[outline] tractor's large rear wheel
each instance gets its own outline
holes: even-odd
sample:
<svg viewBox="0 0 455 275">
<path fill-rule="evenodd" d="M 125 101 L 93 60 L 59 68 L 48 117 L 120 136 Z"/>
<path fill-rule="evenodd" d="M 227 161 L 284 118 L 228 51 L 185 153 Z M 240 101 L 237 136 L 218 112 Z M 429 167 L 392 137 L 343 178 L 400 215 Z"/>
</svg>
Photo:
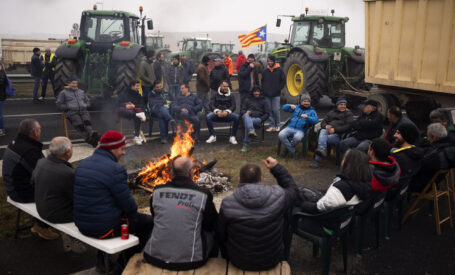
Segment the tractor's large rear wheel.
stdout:
<svg viewBox="0 0 455 275">
<path fill-rule="evenodd" d="M 286 76 L 286 84 L 283 90 L 287 103 L 297 103 L 301 94 L 308 93 L 312 100 L 312 105 L 317 105 L 322 96 L 327 93 L 327 76 L 326 63 L 322 62 L 313 62 L 302 52 L 294 52 L 289 55 L 284 65 L 284 72 Z"/>
<path fill-rule="evenodd" d="M 132 81 L 138 79 L 139 69 L 140 63 L 144 57 L 144 54 L 140 51 L 135 58 L 131 60 L 117 63 L 117 66 L 115 82 L 115 90 L 117 94 L 123 91 L 127 91 L 130 87 Z"/>
<path fill-rule="evenodd" d="M 66 59 L 62 58 L 62 59 L 58 58 L 55 65 L 54 77 L 55 87 L 55 95 L 58 96 L 58 95 L 64 88 L 64 87 L 68 85 L 68 81 L 73 75 L 77 75 L 77 61 L 72 59 Z"/>
</svg>

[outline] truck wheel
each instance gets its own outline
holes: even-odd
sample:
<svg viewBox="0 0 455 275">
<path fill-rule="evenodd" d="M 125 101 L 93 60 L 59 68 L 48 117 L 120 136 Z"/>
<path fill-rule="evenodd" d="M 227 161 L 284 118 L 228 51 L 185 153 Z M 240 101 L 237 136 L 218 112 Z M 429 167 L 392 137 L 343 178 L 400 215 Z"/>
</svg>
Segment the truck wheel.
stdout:
<svg viewBox="0 0 455 275">
<path fill-rule="evenodd" d="M 373 100 L 377 102 L 379 107 L 377 109 L 385 118 L 387 114 L 387 111 L 390 107 L 398 104 L 398 102 L 394 96 L 389 94 L 383 94 L 377 93 L 379 94 L 374 94 L 368 97 L 368 100 Z"/>
<path fill-rule="evenodd" d="M 56 96 L 64 89 L 64 87 L 68 85 L 68 81 L 72 75 L 77 75 L 77 61 L 72 59 L 60 59 L 60 58 L 56 60 L 54 75 L 55 88 L 55 92 Z"/>
<path fill-rule="evenodd" d="M 139 52 L 135 58 L 131 60 L 123 62 L 118 62 L 117 66 L 115 84 L 115 90 L 117 94 L 123 91 L 127 91 L 130 87 L 131 82 L 137 78 L 139 73 L 139 67 L 140 63 L 144 56 L 143 52 Z"/>
<path fill-rule="evenodd" d="M 298 103 L 299 97 L 302 93 L 309 93 L 312 100 L 312 105 L 317 105 L 322 96 L 327 93 L 327 72 L 325 63 L 321 63 L 313 62 L 307 58 L 307 56 L 302 52 L 294 52 L 289 55 L 284 65 L 284 72 L 286 76 L 286 84 L 284 88 L 284 94 L 288 103 Z"/>
</svg>

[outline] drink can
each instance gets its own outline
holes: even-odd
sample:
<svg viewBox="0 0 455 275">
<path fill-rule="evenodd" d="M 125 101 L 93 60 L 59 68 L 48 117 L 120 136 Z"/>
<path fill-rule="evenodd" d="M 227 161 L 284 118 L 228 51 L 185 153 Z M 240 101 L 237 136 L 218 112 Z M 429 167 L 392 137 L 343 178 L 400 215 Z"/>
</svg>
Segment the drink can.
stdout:
<svg viewBox="0 0 455 275">
<path fill-rule="evenodd" d="M 125 240 L 129 239 L 128 225 L 126 224 L 122 224 L 121 227 L 121 239 Z"/>
</svg>

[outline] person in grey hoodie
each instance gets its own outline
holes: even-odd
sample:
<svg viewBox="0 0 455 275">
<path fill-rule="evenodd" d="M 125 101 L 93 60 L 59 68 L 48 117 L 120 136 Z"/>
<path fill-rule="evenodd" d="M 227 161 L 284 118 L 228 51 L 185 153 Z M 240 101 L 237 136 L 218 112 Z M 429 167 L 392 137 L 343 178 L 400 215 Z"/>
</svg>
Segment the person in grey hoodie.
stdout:
<svg viewBox="0 0 455 275">
<path fill-rule="evenodd" d="M 68 88 L 66 88 L 61 92 L 59 94 L 56 103 L 58 109 L 64 112 L 68 120 L 78 132 L 82 136 L 86 142 L 94 147 L 96 147 L 100 138 L 97 132 L 93 130 L 88 110 L 87 110 L 90 105 L 89 99 L 83 90 L 78 88 L 78 81 L 76 77 L 72 76 L 68 81 Z"/>
<path fill-rule="evenodd" d="M 258 165 L 250 163 L 243 166 L 240 171 L 239 185 L 233 194 L 223 199 L 220 210 L 218 224 L 218 235 L 222 256 L 226 258 L 235 266 L 243 270 L 256 271 L 267 270 L 274 267 L 280 262 L 286 259 L 289 251 L 290 239 L 287 233 L 291 209 L 298 195 L 297 188 L 292 177 L 283 165 L 279 164 L 276 159 L 269 157 L 263 161 L 279 184 L 274 186 L 264 185 L 261 169 Z"/>
</svg>

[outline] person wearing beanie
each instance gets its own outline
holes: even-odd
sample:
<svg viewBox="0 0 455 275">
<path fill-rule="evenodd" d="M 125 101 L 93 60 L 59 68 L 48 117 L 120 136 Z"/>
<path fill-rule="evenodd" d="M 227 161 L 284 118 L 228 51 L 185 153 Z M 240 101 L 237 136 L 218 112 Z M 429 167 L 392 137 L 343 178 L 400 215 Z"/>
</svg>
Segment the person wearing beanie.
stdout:
<svg viewBox="0 0 455 275">
<path fill-rule="evenodd" d="M 372 100 L 367 100 L 364 104 L 363 113 L 355 120 L 351 123 L 349 131 L 352 131 L 353 135 L 347 138 L 340 141 L 340 149 L 342 153 L 345 153 L 348 149 L 353 148 L 365 152 L 367 152 L 372 139 L 379 137 L 383 134 L 383 115 L 379 112 L 377 110 L 378 105 L 376 101 Z"/>
<path fill-rule="evenodd" d="M 259 128 L 264 121 L 268 118 L 270 112 L 269 105 L 266 100 L 264 96 L 262 96 L 261 87 L 255 86 L 252 90 L 252 95 L 245 100 L 244 104 L 241 108 L 240 114 L 243 120 L 245 128 L 244 140 L 243 145 L 241 152 L 247 152 L 249 149 L 250 138 L 257 136 L 254 128 Z"/>
<path fill-rule="evenodd" d="M 350 130 L 350 126 L 353 121 L 353 115 L 351 111 L 347 107 L 347 100 L 343 97 L 339 97 L 336 102 L 336 108 L 330 111 L 325 117 L 321 123 L 321 129 L 319 133 L 318 140 L 318 145 L 315 151 L 315 159 L 310 165 L 311 168 L 318 168 L 323 158 L 327 157 L 327 146 L 329 145 L 336 146 L 340 142 L 342 135 Z"/>
<path fill-rule="evenodd" d="M 171 100 L 175 100 L 179 95 L 179 89 L 181 84 L 183 84 L 184 78 L 184 74 L 182 65 L 180 63 L 180 57 L 179 55 L 175 55 L 174 57 L 173 55 L 171 66 L 168 67 L 166 75 L 167 85 L 168 83 L 169 88 L 168 92 L 169 92 Z"/>
<path fill-rule="evenodd" d="M 242 106 L 245 100 L 251 93 L 251 89 L 255 86 L 259 86 L 259 73 L 257 68 L 255 65 L 255 58 L 254 54 L 249 54 L 247 59 L 239 69 L 238 74 L 239 91 L 240 97 L 240 106 Z"/>
<path fill-rule="evenodd" d="M 134 121 L 134 137 L 133 142 L 137 145 L 141 145 L 146 142 L 146 138 L 141 130 L 141 122 L 146 122 L 146 117 L 144 112 L 145 108 L 144 99 L 139 93 L 140 83 L 138 80 L 133 80 L 130 85 L 130 89 L 122 92 L 118 94 L 117 106 L 116 111 L 117 117 L 117 121 L 122 118 Z"/>
<path fill-rule="evenodd" d="M 124 167 L 117 162 L 125 154 L 126 144 L 125 137 L 117 131 L 108 131 L 101 136 L 99 147 L 91 156 L 81 161 L 75 172 L 74 183 L 74 221 L 80 232 L 87 236 L 99 239 L 109 239 L 121 236 L 121 224 L 128 224 L 129 233 L 136 235 L 139 239 L 139 245 L 128 249 L 124 251 L 125 261 L 127 264 L 129 257 L 143 250 L 153 226 L 153 218 L 149 215 L 138 213 L 136 203 L 130 192 L 127 181 L 127 173 Z M 104 264 L 103 254 L 99 250 L 98 255 L 97 269 L 101 268 Z M 123 261 L 121 256 L 115 269 L 123 269 Z"/>
<path fill-rule="evenodd" d="M 275 62 L 275 56 L 270 55 L 267 61 L 268 67 L 262 72 L 261 84 L 263 89 L 263 93 L 269 105 L 270 112 L 269 117 L 269 127 L 265 130 L 268 132 L 274 131 L 278 132 L 280 129 L 280 99 L 281 91 L 284 87 L 286 82 L 284 73 L 279 64 Z"/>
<path fill-rule="evenodd" d="M 300 105 L 298 106 L 291 104 L 286 104 L 282 106 L 283 111 L 293 113 L 287 126 L 287 127 L 279 132 L 278 136 L 282 144 L 284 144 L 287 149 L 283 151 L 282 156 L 286 156 L 287 152 L 290 152 L 293 159 L 297 158 L 295 146 L 303 139 L 307 129 L 314 125 L 318 122 L 318 117 L 316 112 L 311 105 L 311 97 L 307 94 L 302 94 L 300 101 Z"/>
<path fill-rule="evenodd" d="M 403 116 L 401 108 L 398 106 L 391 106 L 387 111 L 387 119 L 390 124 L 384 137 L 387 140 L 391 143 L 392 147 L 394 147 L 395 139 L 394 140 L 394 135 L 399 126 L 404 123 L 413 125 L 416 127 L 414 123 L 409 119 L 407 117 Z"/>
<path fill-rule="evenodd" d="M 50 51 L 52 50 L 48 47 L 45 48 L 45 52 L 44 54 L 40 56 L 40 60 L 43 66 L 42 73 L 42 90 L 41 97 L 38 99 L 43 101 L 46 95 L 47 84 L 50 79 L 54 96 L 56 96 L 55 86 L 54 82 L 55 60 L 55 55 Z"/>
<path fill-rule="evenodd" d="M 394 147 L 391 152 L 391 156 L 395 158 L 401 169 L 401 174 L 400 178 L 411 178 L 420 170 L 421 166 L 421 162 L 424 155 L 424 151 L 423 148 L 417 147 L 415 145 L 419 137 L 419 132 L 417 128 L 414 124 L 410 123 L 402 123 L 395 132 L 394 137 L 395 142 Z M 396 193 L 393 189 L 392 191 L 388 192 L 388 197 L 393 198 Z"/>
<path fill-rule="evenodd" d="M 71 76 L 68 81 L 68 87 L 65 87 L 63 91 L 60 92 L 57 98 L 56 103 L 58 109 L 64 112 L 68 120 L 77 131 L 81 137 L 83 137 L 86 142 L 96 148 L 99 140 L 99 136 L 97 132 L 93 130 L 89 112 L 87 110 L 90 105 L 90 101 L 84 91 L 78 88 L 78 80 L 76 76 Z"/>
<path fill-rule="evenodd" d="M 155 50 L 151 50 L 147 52 L 147 57 L 141 61 L 139 69 L 139 77 L 141 81 L 142 87 L 142 96 L 144 100 L 144 104 L 146 105 L 148 101 L 148 95 L 153 88 L 153 84 L 157 78 L 156 79 L 155 71 L 153 67 L 153 62 L 155 58 Z"/>
<path fill-rule="evenodd" d="M 41 80 L 42 72 L 44 65 L 40 59 L 41 52 L 39 48 L 34 48 L 33 50 L 33 54 L 31 58 L 31 75 L 34 79 L 33 98 L 33 102 L 43 102 L 43 100 L 39 99 L 38 96 L 38 91 L 40 86 Z"/>
<path fill-rule="evenodd" d="M 196 73 L 197 74 L 196 79 L 196 86 L 197 94 L 198 98 L 202 101 L 204 110 L 204 114 L 208 114 L 209 112 L 210 90 L 210 78 L 208 68 L 208 63 L 211 59 L 207 56 L 203 56 L 201 63 L 198 65 Z"/>
</svg>

